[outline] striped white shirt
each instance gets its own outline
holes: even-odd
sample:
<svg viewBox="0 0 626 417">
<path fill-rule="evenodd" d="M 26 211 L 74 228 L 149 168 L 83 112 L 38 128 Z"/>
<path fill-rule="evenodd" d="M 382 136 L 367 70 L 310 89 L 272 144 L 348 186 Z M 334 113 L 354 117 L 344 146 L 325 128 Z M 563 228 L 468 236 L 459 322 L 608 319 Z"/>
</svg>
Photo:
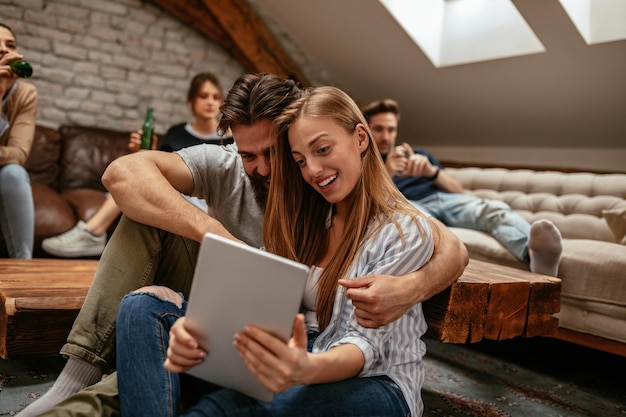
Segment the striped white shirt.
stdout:
<svg viewBox="0 0 626 417">
<path fill-rule="evenodd" d="M 364 328 L 358 324 L 351 301 L 347 299 L 345 289 L 339 285 L 337 292 L 330 323 L 317 339 L 313 348 L 314 353 L 324 352 L 336 346 L 349 343 L 357 346 L 363 353 L 365 361 L 360 377 L 388 375 L 401 389 L 413 416 L 421 416 L 423 412 L 421 393 L 424 378 L 423 357 L 426 351 L 425 345 L 421 339 L 427 328 L 421 304 L 416 304 L 397 320 L 385 326 L 374 329 Z M 434 249 L 431 229 L 425 218 L 419 218 L 424 234 L 419 229 L 409 216 L 398 214 L 397 218 L 405 237 L 403 242 L 395 225 L 390 222 L 386 224 L 368 241 L 362 247 L 349 271 L 347 279 L 375 274 L 399 276 L 415 271 L 425 264 L 430 258 Z"/>
</svg>

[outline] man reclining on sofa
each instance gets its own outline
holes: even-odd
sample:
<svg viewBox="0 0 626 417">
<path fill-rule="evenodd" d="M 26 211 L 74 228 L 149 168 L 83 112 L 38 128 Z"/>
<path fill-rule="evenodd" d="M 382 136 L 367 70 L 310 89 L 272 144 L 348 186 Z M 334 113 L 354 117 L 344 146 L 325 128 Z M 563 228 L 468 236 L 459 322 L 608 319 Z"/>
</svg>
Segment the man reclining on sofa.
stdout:
<svg viewBox="0 0 626 417">
<path fill-rule="evenodd" d="M 378 147 L 385 160 L 388 171 L 401 192 L 417 207 L 441 221 L 449 227 L 460 227 L 477 230 L 490 234 L 519 259 L 528 264 L 532 272 L 553 276 L 557 276 L 562 248 L 561 234 L 554 224 L 547 220 L 537 220 L 532 225 L 502 201 L 484 199 L 463 193 L 463 188 L 459 181 L 446 173 L 438 160 L 425 150 L 412 148 L 406 143 L 396 148 L 395 145 L 400 117 L 399 106 L 396 101 L 388 99 L 373 102 L 364 107 L 363 111 Z"/>
</svg>

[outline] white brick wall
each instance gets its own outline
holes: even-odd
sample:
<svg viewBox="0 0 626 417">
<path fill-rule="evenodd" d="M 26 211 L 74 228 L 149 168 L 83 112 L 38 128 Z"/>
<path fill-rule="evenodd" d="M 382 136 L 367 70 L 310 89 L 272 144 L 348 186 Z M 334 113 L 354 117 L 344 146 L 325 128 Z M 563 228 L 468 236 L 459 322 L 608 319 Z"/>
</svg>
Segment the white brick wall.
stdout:
<svg viewBox="0 0 626 417">
<path fill-rule="evenodd" d="M 38 124 L 55 128 L 62 124 L 75 124 L 123 130 L 133 130 L 140 127 L 147 106 L 154 106 L 156 131 L 162 133 L 173 124 L 189 120 L 191 116 L 186 101 L 187 88 L 192 77 L 199 72 L 212 72 L 219 77 L 226 91 L 245 70 L 226 50 L 152 4 L 138 0 L 0 0 L 0 21 L 9 25 L 16 34 L 20 51 L 33 66 L 34 73 L 30 81 L 37 86 L 39 94 Z"/>
</svg>

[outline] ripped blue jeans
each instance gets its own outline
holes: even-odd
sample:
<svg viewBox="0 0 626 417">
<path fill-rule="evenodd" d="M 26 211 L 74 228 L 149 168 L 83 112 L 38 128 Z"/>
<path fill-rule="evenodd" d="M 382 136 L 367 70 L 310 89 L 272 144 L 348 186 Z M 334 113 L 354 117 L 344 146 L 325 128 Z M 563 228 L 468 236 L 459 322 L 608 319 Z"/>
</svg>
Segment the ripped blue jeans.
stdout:
<svg viewBox="0 0 626 417">
<path fill-rule="evenodd" d="M 180 307 L 174 302 L 164 300 L 158 296 L 139 290 L 124 297 L 119 308 L 117 322 L 117 373 L 121 415 L 133 416 L 168 417 L 181 415 L 188 416 L 221 416 L 238 417 L 242 416 L 303 417 L 323 416 L 404 417 L 409 416 L 408 406 L 398 386 L 385 376 L 361 378 L 357 377 L 334 383 L 296 386 L 276 395 L 271 403 L 260 401 L 231 390 L 166 371 L 163 366 L 169 342 L 169 331 L 174 322 L 185 313 L 187 302 L 183 300 Z M 190 385 L 201 386 L 203 395 L 181 414 L 181 390 L 192 389 Z M 309 337 L 309 351 L 314 340 Z"/>
</svg>

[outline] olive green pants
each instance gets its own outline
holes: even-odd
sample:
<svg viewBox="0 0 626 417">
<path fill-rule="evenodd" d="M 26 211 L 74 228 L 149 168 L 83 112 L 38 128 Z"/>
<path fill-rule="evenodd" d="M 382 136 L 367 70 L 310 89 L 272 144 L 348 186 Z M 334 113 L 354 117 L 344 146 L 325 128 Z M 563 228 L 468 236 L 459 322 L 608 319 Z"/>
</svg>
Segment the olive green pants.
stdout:
<svg viewBox="0 0 626 417">
<path fill-rule="evenodd" d="M 100 382 L 89 387 L 75 394 L 58 404 L 50 410 L 40 415 L 48 417 L 84 417 L 88 416 L 97 417 L 121 417 L 118 393 L 117 380 L 117 374 L 113 373 Z"/>
<path fill-rule="evenodd" d="M 200 243 L 158 229 L 135 222 L 123 216 L 102 255 L 85 301 L 74 323 L 66 343 L 61 350 L 62 355 L 76 357 L 97 366 L 105 372 L 115 368 L 115 325 L 118 308 L 122 298 L 128 293 L 143 286 L 154 284 L 165 285 L 188 296 L 190 289 Z M 100 382 L 73 395 L 42 415 L 47 416 L 120 416 L 117 383 L 117 376 L 115 372 Z"/>
<path fill-rule="evenodd" d="M 114 367 L 115 351 L 115 325 L 118 308 L 122 298 L 130 292 L 143 286 L 155 284 L 167 286 L 188 296 L 199 249 L 199 243 L 158 229 L 135 222 L 123 216 L 106 246 L 98 265 L 94 278 L 83 305 L 74 323 L 66 343 L 61 350 L 62 355 L 75 357 L 97 366 L 104 372 Z"/>
</svg>

